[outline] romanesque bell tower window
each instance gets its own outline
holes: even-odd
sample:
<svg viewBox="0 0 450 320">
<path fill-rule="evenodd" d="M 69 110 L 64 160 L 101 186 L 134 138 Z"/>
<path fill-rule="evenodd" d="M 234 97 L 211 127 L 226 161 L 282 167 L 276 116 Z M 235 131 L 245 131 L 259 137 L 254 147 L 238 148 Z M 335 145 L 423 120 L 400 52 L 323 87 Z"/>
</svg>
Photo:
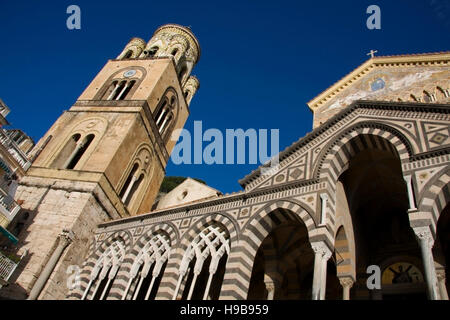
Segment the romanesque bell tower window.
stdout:
<svg viewBox="0 0 450 320">
<path fill-rule="evenodd" d="M 168 91 L 157 108 L 157 110 L 155 118 L 155 122 L 158 128 L 158 130 L 163 140 L 167 139 L 167 135 L 170 130 L 169 128 L 172 126 L 174 118 L 178 108 L 178 102 L 177 98 L 175 94 L 172 90 L 168 90 Z"/>
<path fill-rule="evenodd" d="M 147 57 L 154 57 L 158 51 L 160 49 L 157 47 L 152 47 L 148 52 Z"/>
<path fill-rule="evenodd" d="M 93 134 L 89 134 L 81 143 L 77 144 L 75 148 L 67 160 L 64 167 L 66 169 L 73 169 L 77 164 L 82 157 L 83 155 L 89 147 L 95 137 L 95 135 Z"/>
<path fill-rule="evenodd" d="M 128 81 L 126 80 L 118 81 L 116 80 L 112 82 L 112 83 L 109 90 L 108 89 L 104 96 L 107 96 L 106 100 L 124 100 L 128 94 L 135 84 L 137 80 L 132 80 Z"/>
<path fill-rule="evenodd" d="M 133 52 L 130 50 L 125 54 L 124 59 L 130 59 L 132 56 Z"/>
</svg>

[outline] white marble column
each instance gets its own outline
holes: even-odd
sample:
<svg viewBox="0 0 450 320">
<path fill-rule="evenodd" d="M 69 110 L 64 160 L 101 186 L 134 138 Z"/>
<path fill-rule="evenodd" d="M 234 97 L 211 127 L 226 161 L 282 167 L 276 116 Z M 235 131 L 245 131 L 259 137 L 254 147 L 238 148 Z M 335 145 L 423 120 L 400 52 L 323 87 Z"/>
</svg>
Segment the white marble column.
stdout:
<svg viewBox="0 0 450 320">
<path fill-rule="evenodd" d="M 75 157 L 80 150 L 84 147 L 84 142 L 81 142 L 81 141 L 77 143 L 75 148 L 69 157 L 66 161 L 63 166 L 64 169 L 66 169 Z"/>
<path fill-rule="evenodd" d="M 122 200 L 123 203 L 125 203 L 132 188 L 134 184 L 137 180 L 138 179 L 136 175 L 133 175 L 133 176 L 121 200 Z"/>
<path fill-rule="evenodd" d="M 417 227 L 413 228 L 415 234 L 418 241 L 420 245 L 425 274 L 428 298 L 431 300 L 438 300 L 439 298 L 438 280 L 437 279 L 436 272 L 434 264 L 434 260 L 432 252 L 432 248 L 434 243 L 434 238 L 428 225 L 423 227 Z"/>
<path fill-rule="evenodd" d="M 354 280 L 350 277 L 341 277 L 340 276 L 339 281 L 343 289 L 343 300 L 350 300 L 350 290 L 354 283 Z"/>
<path fill-rule="evenodd" d="M 440 296 L 441 300 L 449 300 L 448 294 L 446 286 L 446 280 L 445 269 L 439 269 L 441 270 L 436 270 L 439 287 Z"/>
<path fill-rule="evenodd" d="M 407 187 L 407 191 L 409 202 L 409 211 L 412 211 L 417 209 L 415 203 L 413 188 L 412 183 L 412 176 L 410 175 L 404 176 L 404 178 Z"/>
<path fill-rule="evenodd" d="M 324 300 L 326 291 L 326 280 L 327 262 L 332 253 L 324 241 L 317 242 L 311 243 L 312 248 L 315 253 L 314 268 L 313 282 L 312 295 L 312 300 Z"/>
</svg>

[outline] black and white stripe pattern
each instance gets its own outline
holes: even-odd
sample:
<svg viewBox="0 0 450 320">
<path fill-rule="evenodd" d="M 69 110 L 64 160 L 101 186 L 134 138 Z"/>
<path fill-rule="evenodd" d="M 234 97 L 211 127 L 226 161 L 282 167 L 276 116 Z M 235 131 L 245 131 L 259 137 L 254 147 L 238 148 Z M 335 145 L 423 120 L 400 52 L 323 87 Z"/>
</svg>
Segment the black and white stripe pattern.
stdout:
<svg viewBox="0 0 450 320">
<path fill-rule="evenodd" d="M 430 225 L 434 232 L 441 213 L 450 202 L 450 168 L 447 168 L 445 172 L 439 174 L 431 181 L 429 183 L 418 202 L 419 203 L 418 208 L 420 213 L 425 213 L 427 214 L 410 216 L 410 221 L 412 226 L 420 226 L 426 224 Z M 430 219 L 430 213 L 432 221 L 426 221 Z"/>
<path fill-rule="evenodd" d="M 122 265 L 117 275 L 108 297 L 108 299 L 113 299 L 117 300 L 122 299 L 125 290 L 127 285 L 130 278 L 130 274 L 131 268 L 138 255 L 140 251 L 154 235 L 158 232 L 162 232 L 167 234 L 170 240 L 170 244 L 175 244 L 179 241 L 178 236 L 173 225 L 166 223 L 162 223 L 160 224 L 155 224 L 136 241 L 132 249 L 128 253 L 122 264 Z"/>
<path fill-rule="evenodd" d="M 403 162 L 407 162 L 411 155 L 411 149 L 406 139 L 394 129 L 387 129 L 385 125 L 374 125 L 366 126 L 361 123 L 356 126 L 346 131 L 331 142 L 323 150 L 316 167 L 316 177 L 327 180 L 334 185 L 345 167 L 351 159 L 353 157 L 360 152 L 367 149 L 376 149 L 390 152 L 394 157 L 398 158 Z"/>
<path fill-rule="evenodd" d="M 99 245 L 99 247 L 95 248 L 93 252 L 83 265 L 83 267 L 80 278 L 80 286 L 70 292 L 69 291 L 68 299 L 81 299 L 91 279 L 90 278 L 91 273 L 96 263 L 103 253 L 116 241 L 121 241 L 124 245 L 127 253 L 132 244 L 132 238 L 131 234 L 127 231 L 120 231 L 113 234 Z M 92 294 L 93 290 L 93 286 L 91 286 L 88 297 Z M 113 289 L 111 288 L 111 294 Z"/>
<path fill-rule="evenodd" d="M 277 201 L 263 208 L 252 217 L 243 228 L 241 232 L 241 238 L 238 245 L 232 249 L 228 261 L 222 288 L 220 299 L 233 299 L 241 300 L 247 298 L 248 290 L 255 257 L 258 250 L 262 242 L 273 229 L 285 221 L 298 221 L 303 223 L 307 228 L 310 241 L 317 238 L 323 239 L 324 236 L 318 233 L 311 213 L 307 211 L 297 203 L 288 201 Z"/>
<path fill-rule="evenodd" d="M 189 245 L 198 234 L 203 231 L 204 228 L 212 224 L 219 224 L 228 232 L 230 241 L 230 247 L 232 251 L 238 240 L 238 230 L 230 218 L 224 214 L 210 214 L 212 215 L 205 216 L 197 221 L 195 223 L 183 236 L 177 246 L 173 248 L 169 257 L 165 273 L 164 273 L 156 299 L 169 300 L 173 298 L 179 276 L 179 269 L 184 254 Z"/>
</svg>

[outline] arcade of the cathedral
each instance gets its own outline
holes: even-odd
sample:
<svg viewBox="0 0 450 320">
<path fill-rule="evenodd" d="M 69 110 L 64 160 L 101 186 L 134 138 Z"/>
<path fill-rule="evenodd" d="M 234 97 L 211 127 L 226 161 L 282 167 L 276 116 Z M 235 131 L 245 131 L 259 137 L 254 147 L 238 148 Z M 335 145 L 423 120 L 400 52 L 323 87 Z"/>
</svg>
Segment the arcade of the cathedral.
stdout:
<svg viewBox="0 0 450 320">
<path fill-rule="evenodd" d="M 83 268 L 81 288 L 70 293 L 69 298 L 143 299 L 147 296 L 159 299 L 330 299 L 373 299 L 420 298 L 447 299 L 445 276 L 449 246 L 448 201 L 450 194 L 448 189 L 450 156 L 440 144 L 421 143 L 442 130 L 448 131 L 448 105 L 435 105 L 381 102 L 357 102 L 283 152 L 280 170 L 272 176 L 258 176 L 257 172 L 242 182 L 246 190 L 212 200 L 158 211 L 100 225 L 96 232 Z M 382 290 L 369 290 L 366 283 L 368 277 L 367 268 L 372 264 L 381 268 Z"/>
<path fill-rule="evenodd" d="M 170 138 L 171 133 L 185 125 L 192 98 L 199 86 L 198 80 L 190 74 L 200 55 L 200 46 L 189 28 L 167 24 L 158 29 L 148 43 L 134 37 L 117 58 L 109 61 L 69 110 L 63 114 L 35 147 L 39 154 L 18 188 L 16 199 L 31 216 L 19 238 L 19 244 L 32 253 L 19 269 L 14 284 L 0 292 L 15 298 L 42 299 L 124 300 L 305 299 L 422 299 L 447 300 L 450 259 L 450 77 L 450 53 L 373 57 L 308 103 L 314 114 L 314 130 L 281 152 L 277 169 L 269 171 L 258 168 L 239 181 L 243 191 L 150 210 L 156 198 L 174 142 Z M 80 268 L 79 278 L 71 283 L 67 270 L 74 265 Z M 370 287 L 374 268 L 379 271 L 380 286 Z"/>
</svg>

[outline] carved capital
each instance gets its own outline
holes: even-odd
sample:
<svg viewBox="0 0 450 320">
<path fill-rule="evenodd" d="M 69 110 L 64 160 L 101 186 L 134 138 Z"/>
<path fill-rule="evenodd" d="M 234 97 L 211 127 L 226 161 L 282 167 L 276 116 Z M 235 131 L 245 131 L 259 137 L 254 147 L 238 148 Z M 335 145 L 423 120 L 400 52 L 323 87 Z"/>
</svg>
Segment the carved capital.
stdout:
<svg viewBox="0 0 450 320">
<path fill-rule="evenodd" d="M 65 228 L 59 236 L 59 245 L 65 247 L 71 243 L 75 239 L 75 235 L 72 230 L 66 230 Z"/>
<path fill-rule="evenodd" d="M 332 252 L 326 244 L 325 242 L 321 241 L 317 242 L 315 242 L 311 243 L 311 246 L 314 252 L 319 255 L 326 260 L 327 260 L 331 257 L 332 253 Z"/>
<path fill-rule="evenodd" d="M 444 269 L 439 269 L 437 270 L 436 271 L 436 275 L 439 282 L 443 281 L 444 283 L 446 278 L 445 271 Z"/>
<path fill-rule="evenodd" d="M 350 288 L 353 286 L 354 282 L 354 280 L 350 277 L 341 277 L 340 276 L 339 281 L 342 287 L 347 288 L 347 287 Z"/>
<path fill-rule="evenodd" d="M 275 283 L 272 281 L 266 281 L 265 284 L 266 288 L 268 292 L 273 292 L 275 289 Z"/>
<path fill-rule="evenodd" d="M 425 226 L 423 227 L 417 227 L 413 228 L 415 234 L 417 238 L 420 242 L 425 242 L 430 248 L 433 246 L 434 242 L 434 238 L 431 231 L 429 226 Z"/>
</svg>

